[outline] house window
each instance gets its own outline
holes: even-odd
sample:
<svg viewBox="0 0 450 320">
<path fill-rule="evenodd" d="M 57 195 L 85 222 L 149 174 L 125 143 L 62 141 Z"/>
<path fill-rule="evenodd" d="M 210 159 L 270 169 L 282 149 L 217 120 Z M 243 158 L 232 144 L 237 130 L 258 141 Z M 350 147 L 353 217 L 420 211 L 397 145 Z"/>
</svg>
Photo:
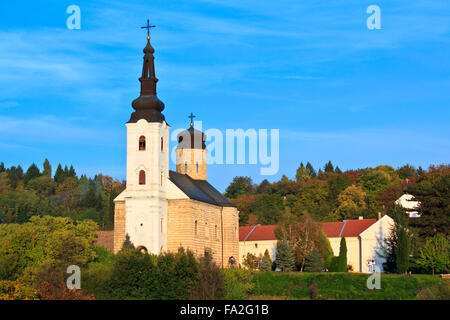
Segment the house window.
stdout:
<svg viewBox="0 0 450 320">
<path fill-rule="evenodd" d="M 198 224 L 197 220 L 195 220 L 194 227 L 194 233 L 196 237 L 198 234 Z"/>
<path fill-rule="evenodd" d="M 162 136 L 161 138 L 161 152 L 165 151 L 164 150 L 164 141 Z"/>
<path fill-rule="evenodd" d="M 145 185 L 146 183 L 146 175 L 144 170 L 141 170 L 139 173 L 139 185 Z"/>
<path fill-rule="evenodd" d="M 256 242 L 255 244 L 255 248 L 258 248 L 258 244 Z"/>
<path fill-rule="evenodd" d="M 146 141 L 145 136 L 141 136 L 139 139 L 139 150 L 145 150 L 146 148 Z"/>
</svg>

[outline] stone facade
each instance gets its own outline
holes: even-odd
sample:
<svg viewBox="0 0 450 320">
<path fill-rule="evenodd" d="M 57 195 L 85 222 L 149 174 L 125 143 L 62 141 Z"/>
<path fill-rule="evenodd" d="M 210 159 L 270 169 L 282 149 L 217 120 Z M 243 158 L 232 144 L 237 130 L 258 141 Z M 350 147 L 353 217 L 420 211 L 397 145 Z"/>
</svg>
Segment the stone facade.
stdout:
<svg viewBox="0 0 450 320">
<path fill-rule="evenodd" d="M 176 149 L 176 171 L 179 173 L 188 175 L 194 179 L 207 180 L 207 149 Z"/>
<path fill-rule="evenodd" d="M 125 201 L 115 201 L 115 205 L 114 226 L 114 253 L 116 253 L 120 250 L 125 239 Z"/>
<path fill-rule="evenodd" d="M 167 244 L 167 252 L 176 252 L 179 247 L 189 249 L 198 257 L 203 256 L 206 250 L 212 254 L 215 263 L 222 267 L 227 267 L 229 258 L 232 256 L 239 262 L 238 221 L 238 210 L 234 207 L 222 207 L 190 199 L 176 199 L 168 201 Z M 125 205 L 123 201 L 115 201 L 115 216 L 114 220 L 115 224 L 114 237 L 114 254 L 119 251 L 125 239 Z"/>
<path fill-rule="evenodd" d="M 175 252 L 181 247 L 189 249 L 198 257 L 203 256 L 206 251 L 212 254 L 214 260 L 220 267 L 228 267 L 228 260 L 232 255 L 237 261 L 239 256 L 238 251 L 238 212 L 236 208 L 232 207 L 221 207 L 190 199 L 178 199 L 169 201 L 168 228 L 168 251 Z"/>
</svg>

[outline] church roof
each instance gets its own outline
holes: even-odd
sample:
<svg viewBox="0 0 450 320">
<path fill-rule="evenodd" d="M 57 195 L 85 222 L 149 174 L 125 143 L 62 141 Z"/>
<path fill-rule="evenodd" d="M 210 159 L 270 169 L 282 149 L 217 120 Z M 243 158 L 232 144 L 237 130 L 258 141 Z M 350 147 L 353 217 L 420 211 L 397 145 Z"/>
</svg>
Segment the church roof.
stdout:
<svg viewBox="0 0 450 320">
<path fill-rule="evenodd" d="M 141 86 L 141 92 L 139 97 L 132 102 L 132 107 L 136 110 L 132 114 L 128 123 L 135 123 L 141 119 L 145 119 L 149 122 L 158 122 L 162 123 L 166 119 L 162 113 L 165 107 L 163 102 L 157 97 L 156 86 L 158 80 L 155 75 L 154 57 L 153 53 L 156 52 L 150 43 L 150 37 L 148 33 L 147 44 L 143 51 L 144 53 L 142 75 L 139 79 Z"/>
<path fill-rule="evenodd" d="M 177 172 L 173 171 L 169 171 L 169 177 L 172 182 L 180 189 L 191 199 L 212 204 L 215 205 L 225 207 L 237 207 L 231 202 L 209 183 L 204 180 L 197 180 L 192 178 L 185 174 L 181 174 Z"/>
<path fill-rule="evenodd" d="M 202 132 L 194 128 L 191 122 L 191 127 L 179 133 L 177 139 L 178 137 L 178 142 L 177 149 L 206 149 L 206 145 L 205 143 L 206 139 L 206 135 Z"/>
</svg>

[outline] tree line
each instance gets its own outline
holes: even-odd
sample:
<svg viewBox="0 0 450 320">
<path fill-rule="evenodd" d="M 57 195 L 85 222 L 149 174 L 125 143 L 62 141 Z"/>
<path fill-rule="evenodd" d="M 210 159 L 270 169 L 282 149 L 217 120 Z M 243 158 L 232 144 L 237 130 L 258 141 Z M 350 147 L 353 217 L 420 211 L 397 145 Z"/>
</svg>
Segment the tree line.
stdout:
<svg viewBox="0 0 450 320">
<path fill-rule="evenodd" d="M 34 163 L 24 172 L 21 166 L 13 166 L 6 168 L 4 163 L 0 163 L 0 223 L 25 223 L 33 216 L 41 216 L 46 215 L 68 217 L 78 220 L 90 219 L 98 223 L 101 228 L 109 229 L 113 227 L 114 213 L 114 205 L 113 200 L 125 187 L 125 182 L 100 174 L 91 179 L 84 175 L 78 176 L 73 166 L 63 166 L 59 163 L 53 175 L 51 163 L 46 158 L 41 169 Z"/>
</svg>

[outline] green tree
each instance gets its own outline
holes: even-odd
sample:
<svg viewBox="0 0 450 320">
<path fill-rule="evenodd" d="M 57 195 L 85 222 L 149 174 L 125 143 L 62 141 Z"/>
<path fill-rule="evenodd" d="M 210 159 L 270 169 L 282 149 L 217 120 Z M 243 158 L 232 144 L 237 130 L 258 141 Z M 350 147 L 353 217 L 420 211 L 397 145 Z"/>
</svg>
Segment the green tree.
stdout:
<svg viewBox="0 0 450 320">
<path fill-rule="evenodd" d="M 440 272 L 445 272 L 449 270 L 450 264 L 449 249 L 448 240 L 443 234 L 439 233 L 432 238 L 428 238 L 423 246 L 419 250 L 419 254 L 416 260 L 416 264 L 428 270 L 431 270 L 433 275 L 435 271 Z"/>
<path fill-rule="evenodd" d="M 396 263 L 397 269 L 399 273 L 407 273 L 409 266 L 409 258 L 411 250 L 411 240 L 406 228 L 400 227 L 397 232 L 397 246 L 395 247 Z"/>
<path fill-rule="evenodd" d="M 40 171 L 38 167 L 33 163 L 28 169 L 24 176 L 24 184 L 27 185 L 29 181 L 36 178 L 40 176 Z"/>
<path fill-rule="evenodd" d="M 57 170 L 56 170 L 54 178 L 54 181 L 58 184 L 62 183 L 66 177 L 62 168 L 61 164 L 58 164 Z"/>
<path fill-rule="evenodd" d="M 3 162 L 1 162 L 0 165 L 0 173 L 5 172 L 6 172 L 6 170 L 5 166 Z"/>
<path fill-rule="evenodd" d="M 331 161 L 329 161 L 324 167 L 324 172 L 334 172 L 334 167 Z"/>
<path fill-rule="evenodd" d="M 310 170 L 305 167 L 304 167 L 303 163 L 301 163 L 299 168 L 296 171 L 296 178 L 295 178 L 298 183 L 304 183 L 311 179 L 311 174 Z"/>
<path fill-rule="evenodd" d="M 414 223 L 417 228 L 417 233 L 421 238 L 432 237 L 438 233 L 442 233 L 446 236 L 450 236 L 450 221 L 449 217 L 450 207 L 450 173 L 439 178 L 432 182 L 425 180 L 415 185 L 408 186 L 407 192 L 413 195 L 416 200 L 420 202 L 420 206 L 418 210 L 421 215 L 420 219 L 416 219 Z"/>
<path fill-rule="evenodd" d="M 317 174 L 315 170 L 309 161 L 306 166 L 306 170 L 307 168 L 309 172 L 311 177 L 314 178 L 318 175 Z"/>
<path fill-rule="evenodd" d="M 272 264 L 270 260 L 264 255 L 261 259 L 260 264 L 259 262 L 259 267 L 258 267 L 260 271 L 270 271 L 272 267 Z"/>
<path fill-rule="evenodd" d="M 225 196 L 229 198 L 238 198 L 238 197 L 246 194 L 250 194 L 254 192 L 254 188 L 251 177 L 245 177 L 239 176 L 241 177 L 235 177 L 228 187 L 227 187 L 225 192 Z"/>
<path fill-rule="evenodd" d="M 220 268 L 213 262 L 211 254 L 205 251 L 205 255 L 199 259 L 199 279 L 197 289 L 192 295 L 191 293 L 191 298 L 198 300 L 216 300 L 220 298 L 224 293 L 224 274 Z"/>
<path fill-rule="evenodd" d="M 338 200 L 339 205 L 335 213 L 335 220 L 340 221 L 340 220 L 351 219 L 357 218 L 366 207 L 366 196 L 365 192 L 360 188 L 362 187 L 352 185 L 348 187 L 339 195 Z"/>
<path fill-rule="evenodd" d="M 42 175 L 52 177 L 52 168 L 48 159 L 46 158 L 43 164 L 43 170 L 44 168 Z"/>
<path fill-rule="evenodd" d="M 289 242 L 285 240 L 281 240 L 277 242 L 276 267 L 285 272 L 293 271 L 295 267 L 295 258 L 293 249 Z"/>
<path fill-rule="evenodd" d="M 342 237 L 340 243 L 340 249 L 338 259 L 338 272 L 347 272 L 347 250 L 346 241 L 344 237 Z"/>
<path fill-rule="evenodd" d="M 323 258 L 319 250 L 315 249 L 308 255 L 308 256 L 305 262 L 304 271 L 307 272 L 320 272 L 322 271 L 324 267 L 324 263 Z"/>
<path fill-rule="evenodd" d="M 408 164 L 405 165 L 397 169 L 397 172 L 400 178 L 402 179 L 406 179 L 411 177 L 417 175 L 417 171 L 415 167 Z"/>
<path fill-rule="evenodd" d="M 13 189 L 17 188 L 21 180 L 22 181 L 24 177 L 24 175 L 23 170 L 20 165 L 16 167 L 14 166 L 13 166 L 7 170 L 9 184 Z"/>
</svg>

